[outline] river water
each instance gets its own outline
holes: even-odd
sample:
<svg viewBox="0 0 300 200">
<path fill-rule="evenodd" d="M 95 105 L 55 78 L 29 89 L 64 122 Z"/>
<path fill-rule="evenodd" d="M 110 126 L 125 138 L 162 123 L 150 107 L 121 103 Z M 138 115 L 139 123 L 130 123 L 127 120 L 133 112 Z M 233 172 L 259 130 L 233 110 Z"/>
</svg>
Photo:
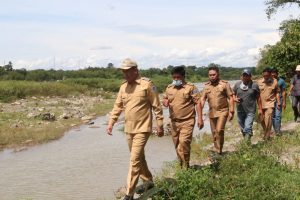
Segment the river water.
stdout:
<svg viewBox="0 0 300 200">
<path fill-rule="evenodd" d="M 95 124 L 96 128 L 92 128 L 87 125 L 81 126 L 68 132 L 59 140 L 29 148 L 27 150 L 15 153 L 11 149 L 7 149 L 0 153 L 0 200 L 7 200 L 25 199 L 44 200 L 61 200 L 82 199 L 86 200 L 105 199 L 114 199 L 114 192 L 119 188 L 126 185 L 126 180 L 129 161 L 129 152 L 126 140 L 126 136 L 120 130 L 124 126 L 120 122 L 114 127 L 113 136 L 107 135 L 105 130 L 107 121 L 106 115 L 95 119 Z M 146 157 L 150 170 L 155 174 L 159 173 L 165 162 L 176 160 L 176 155 L 170 135 L 161 138 L 155 137 L 151 137 L 146 146 Z M 205 120 L 205 127 L 200 131 L 195 127 L 194 135 L 199 134 L 209 130 L 209 125 L 208 120 Z M 168 117 L 168 112 L 165 108 L 164 113 L 166 120 Z M 200 90 L 203 86 L 202 84 L 197 84 Z M 206 105 L 204 111 L 208 111 Z"/>
</svg>

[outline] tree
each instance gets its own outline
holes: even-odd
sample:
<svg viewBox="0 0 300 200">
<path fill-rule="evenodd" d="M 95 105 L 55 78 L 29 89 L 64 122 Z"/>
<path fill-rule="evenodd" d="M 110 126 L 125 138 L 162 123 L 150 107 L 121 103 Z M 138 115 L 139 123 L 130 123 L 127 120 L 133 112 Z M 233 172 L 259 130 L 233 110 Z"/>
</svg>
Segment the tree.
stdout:
<svg viewBox="0 0 300 200">
<path fill-rule="evenodd" d="M 266 67 L 272 67 L 278 69 L 280 75 L 285 77 L 289 77 L 293 75 L 296 65 L 300 64 L 300 19 L 293 19 L 291 20 L 287 20 L 282 22 L 279 29 L 281 36 L 281 40 L 274 45 L 267 45 L 261 49 L 260 54 L 260 59 L 257 66 L 259 71 Z"/>
<path fill-rule="evenodd" d="M 10 60 L 8 64 L 4 66 L 5 71 L 13 71 L 13 65 L 11 61 Z"/>
<path fill-rule="evenodd" d="M 286 5 L 290 5 L 295 4 L 299 6 L 300 8 L 300 0 L 268 0 L 264 3 L 267 5 L 266 13 L 269 20 L 270 19 L 272 15 L 276 13 L 278 9 L 278 8 L 282 8 L 286 6 Z"/>
</svg>

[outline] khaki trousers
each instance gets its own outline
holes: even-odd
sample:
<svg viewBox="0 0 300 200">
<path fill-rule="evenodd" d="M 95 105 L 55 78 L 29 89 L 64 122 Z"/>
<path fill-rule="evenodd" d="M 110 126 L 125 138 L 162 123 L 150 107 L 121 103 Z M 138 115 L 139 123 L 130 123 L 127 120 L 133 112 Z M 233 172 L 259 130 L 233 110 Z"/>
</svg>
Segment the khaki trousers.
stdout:
<svg viewBox="0 0 300 200">
<path fill-rule="evenodd" d="M 179 159 L 181 166 L 187 167 L 188 168 L 189 167 L 191 143 L 192 141 L 192 136 L 195 123 L 195 119 L 194 118 L 190 119 L 181 121 L 177 121 L 171 120 L 171 131 L 172 137 L 175 147 L 178 159 Z"/>
<path fill-rule="evenodd" d="M 130 163 L 128 175 L 127 180 L 127 195 L 133 196 L 131 195 L 133 195 L 140 176 L 143 181 L 152 181 L 153 178 L 151 173 L 148 168 L 147 163 L 145 159 L 144 148 L 150 135 L 150 133 L 142 133 L 132 134 L 126 133 L 127 139 L 128 144 L 130 152 Z"/>
<path fill-rule="evenodd" d="M 265 108 L 267 109 L 263 109 L 264 116 L 263 117 L 261 124 L 263 128 L 264 132 L 264 139 L 269 139 L 271 134 L 272 124 L 272 120 L 273 112 L 274 108 Z"/>
<path fill-rule="evenodd" d="M 210 118 L 210 122 L 211 130 L 213 138 L 214 146 L 217 152 L 220 154 L 222 153 L 222 151 L 224 143 L 224 131 L 226 123 L 228 116 L 229 115 L 222 115 L 222 116 L 214 118 Z"/>
</svg>

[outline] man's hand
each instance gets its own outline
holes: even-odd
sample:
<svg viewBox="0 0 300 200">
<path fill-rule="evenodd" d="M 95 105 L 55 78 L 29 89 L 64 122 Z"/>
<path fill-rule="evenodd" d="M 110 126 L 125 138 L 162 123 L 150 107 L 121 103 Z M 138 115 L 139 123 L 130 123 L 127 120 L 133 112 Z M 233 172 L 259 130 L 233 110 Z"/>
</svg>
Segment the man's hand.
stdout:
<svg viewBox="0 0 300 200">
<path fill-rule="evenodd" d="M 169 105 L 169 100 L 167 98 L 163 98 L 163 102 L 162 102 L 165 107 L 168 107 Z"/>
<path fill-rule="evenodd" d="M 163 127 L 159 127 L 159 126 L 155 129 L 157 129 L 157 136 L 160 137 L 164 136 L 164 132 Z"/>
<path fill-rule="evenodd" d="M 234 101 L 238 103 L 242 102 L 240 101 L 241 99 L 237 97 L 234 97 Z"/>
<path fill-rule="evenodd" d="M 199 117 L 198 120 L 197 124 L 200 131 L 204 126 L 204 123 L 202 117 Z"/>
<path fill-rule="evenodd" d="M 282 105 L 283 110 L 287 109 L 286 108 L 286 103 L 284 101 Z"/>
<path fill-rule="evenodd" d="M 229 112 L 228 120 L 231 121 L 232 120 L 234 116 L 234 112 Z"/>
<path fill-rule="evenodd" d="M 281 106 L 281 104 L 277 104 L 277 109 L 280 110 Z"/>
<path fill-rule="evenodd" d="M 264 113 L 262 109 L 258 109 L 258 113 L 260 118 L 261 123 L 262 122 L 264 118 Z"/>
<path fill-rule="evenodd" d="M 108 124 L 107 128 L 106 131 L 107 129 L 107 134 L 109 135 L 113 135 L 112 134 L 113 125 L 112 124 Z"/>
</svg>

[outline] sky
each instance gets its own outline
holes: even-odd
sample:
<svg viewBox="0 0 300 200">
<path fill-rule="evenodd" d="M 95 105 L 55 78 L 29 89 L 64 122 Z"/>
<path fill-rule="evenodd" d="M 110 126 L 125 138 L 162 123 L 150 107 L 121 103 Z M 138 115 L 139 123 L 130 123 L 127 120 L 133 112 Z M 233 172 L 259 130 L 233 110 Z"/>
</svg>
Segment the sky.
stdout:
<svg viewBox="0 0 300 200">
<path fill-rule="evenodd" d="M 68 70 L 85 68 L 89 66 L 105 66 L 109 63 L 119 66 L 121 61 L 128 57 L 136 60 L 140 68 L 158 67 L 162 68 L 171 65 L 188 65 L 205 66 L 212 62 L 225 66 L 244 67 L 257 65 L 259 57 L 259 49 L 268 44 L 274 44 L 281 39 L 278 30 L 280 22 L 293 16 L 299 16 L 300 12 L 294 7 L 287 7 L 279 11 L 272 19 L 268 21 L 265 11 L 264 0 L 168 0 L 46 0 L 1 0 L 0 13 L 0 65 L 6 64 L 11 61 L 15 69 L 22 68 L 31 69 L 61 69 Z"/>
</svg>

